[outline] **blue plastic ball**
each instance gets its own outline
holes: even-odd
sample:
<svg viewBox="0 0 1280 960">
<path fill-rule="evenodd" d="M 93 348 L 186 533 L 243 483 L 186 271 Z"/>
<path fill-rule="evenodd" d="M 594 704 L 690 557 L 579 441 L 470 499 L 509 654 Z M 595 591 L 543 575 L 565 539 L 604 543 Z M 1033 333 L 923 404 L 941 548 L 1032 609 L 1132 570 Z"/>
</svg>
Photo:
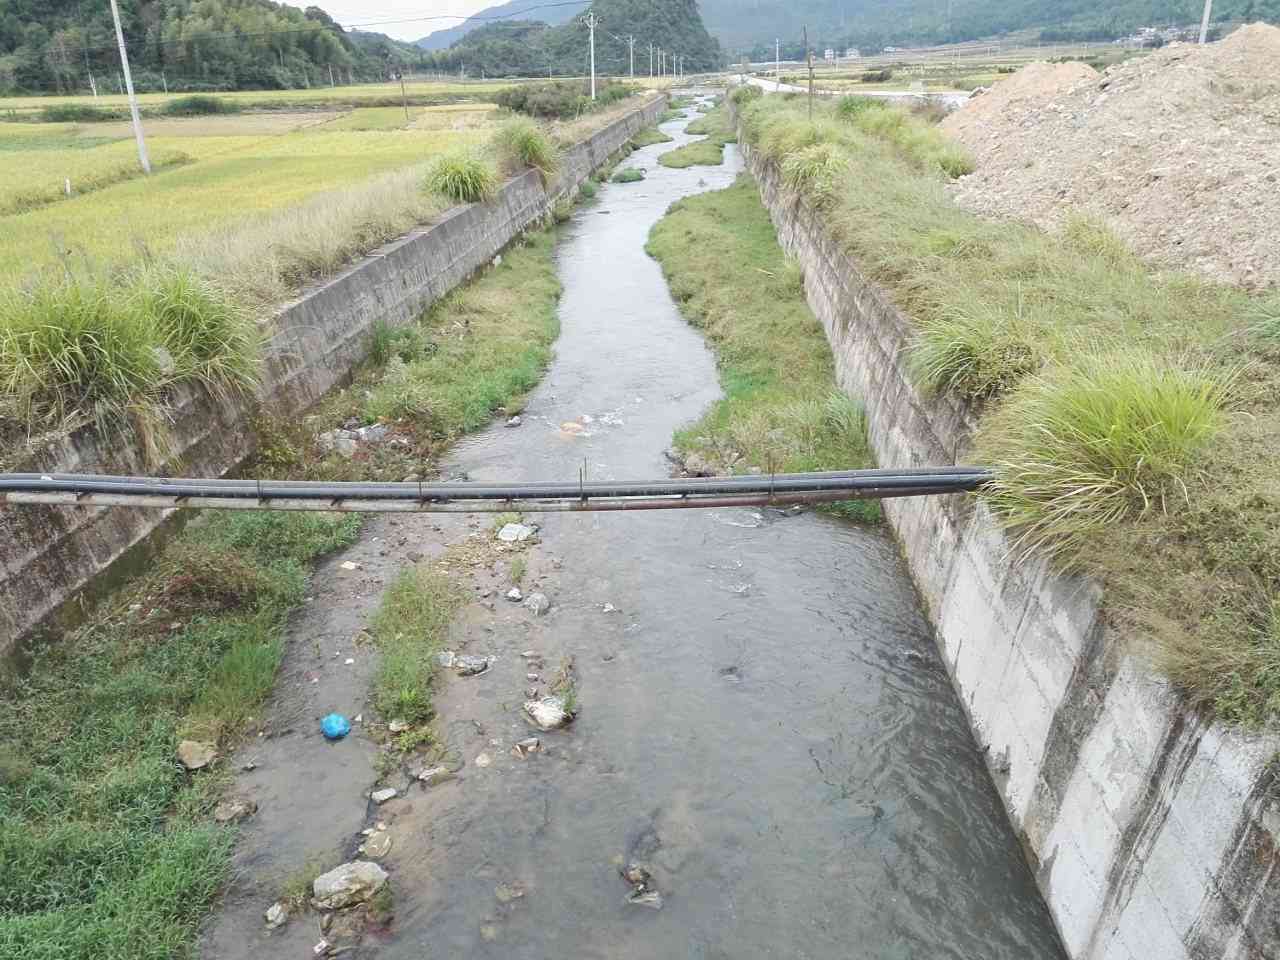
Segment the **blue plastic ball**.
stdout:
<svg viewBox="0 0 1280 960">
<path fill-rule="evenodd" d="M 351 727 L 349 722 L 342 714 L 332 713 L 323 718 L 321 722 L 321 729 L 324 736 L 329 740 L 340 740 L 349 734 Z"/>
</svg>

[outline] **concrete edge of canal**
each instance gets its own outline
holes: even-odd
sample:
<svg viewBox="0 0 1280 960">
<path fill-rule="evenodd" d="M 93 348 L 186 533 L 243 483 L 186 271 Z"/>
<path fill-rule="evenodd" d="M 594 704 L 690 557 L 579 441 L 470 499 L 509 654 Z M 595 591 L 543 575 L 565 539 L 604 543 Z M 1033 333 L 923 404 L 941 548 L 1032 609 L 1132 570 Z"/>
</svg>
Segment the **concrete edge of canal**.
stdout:
<svg viewBox="0 0 1280 960">
<path fill-rule="evenodd" d="M 1014 563 L 1008 541 L 981 501 L 944 496 L 886 502 L 886 511 L 936 634 L 936 639 L 999 792 L 1070 956 L 1082 960 L 1208 960 L 1280 958 L 1280 807 L 1276 768 L 1280 739 L 1204 722 L 1103 620 L 1098 585 L 1052 572 L 1044 562 Z M 825 229 L 822 216 L 785 189 L 775 168 L 742 147 L 784 249 L 803 267 L 807 300 L 828 331 L 841 388 L 866 404 L 871 442 L 882 467 L 955 464 L 972 434 L 973 417 L 950 399 L 924 396 L 912 383 L 904 360 L 912 326 L 882 290 L 864 276 Z"/>
<path fill-rule="evenodd" d="M 368 351 L 370 330 L 375 323 L 405 324 L 478 271 L 519 234 L 548 215 L 558 198 L 571 194 L 637 132 L 657 121 L 668 100 L 661 94 L 564 152 L 558 172 L 546 185 L 533 169 L 507 180 L 492 202 L 457 206 L 435 221 L 379 248 L 333 276 L 317 282 L 262 323 L 268 344 L 257 397 L 239 403 L 191 390 L 174 397 L 171 412 L 175 455 L 167 469 L 188 476 L 221 476 L 242 462 L 253 450 L 252 416 L 259 407 L 281 417 L 301 413 L 347 377 Z M 102 593 L 146 562 L 163 538 L 155 536 L 167 522 L 168 512 L 121 508 L 37 507 L 0 513 L 0 655 L 37 630 L 76 622 L 81 600 Z M 46 448 L 11 469 L 45 473 L 149 474 L 141 444 L 124 445 L 87 426 L 52 440 Z"/>
</svg>

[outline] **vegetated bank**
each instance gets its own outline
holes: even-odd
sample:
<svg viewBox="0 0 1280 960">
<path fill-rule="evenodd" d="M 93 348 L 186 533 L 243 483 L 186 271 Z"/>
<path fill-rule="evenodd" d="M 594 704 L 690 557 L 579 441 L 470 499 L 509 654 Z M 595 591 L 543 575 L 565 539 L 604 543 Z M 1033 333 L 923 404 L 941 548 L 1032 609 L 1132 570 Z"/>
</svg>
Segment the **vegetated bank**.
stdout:
<svg viewBox="0 0 1280 960">
<path fill-rule="evenodd" d="M 356 515 L 228 513 L 208 516 L 177 540 L 150 572 L 115 595 L 93 622 L 64 642 L 35 650 L 23 676 L 4 676 L 0 712 L 0 842 L 6 868 L 0 882 L 0 955 L 33 959 L 119 957 L 161 960 L 188 955 L 197 930 L 226 876 L 234 831 L 210 819 L 227 779 L 219 767 L 189 773 L 177 760 L 178 742 L 189 739 L 224 750 L 252 728 L 251 718 L 271 688 L 282 653 L 286 616 L 304 597 L 308 561 L 352 541 L 360 522 Z"/>
<path fill-rule="evenodd" d="M 822 327 L 805 302 L 801 271 L 781 252 L 772 223 L 748 174 L 731 188 L 678 201 L 652 230 L 646 250 L 659 261 L 682 313 L 705 333 L 717 356 L 724 395 L 700 420 L 677 433 L 674 446 L 683 456 L 686 470 L 696 475 L 755 471 L 802 472 L 872 467 L 864 411 L 836 387 L 831 349 Z M 880 511 L 875 501 L 850 501 L 834 506 L 835 513 L 862 520 L 878 519 Z"/>
<path fill-rule="evenodd" d="M 986 496 L 1021 549 L 1048 552 L 1064 568 L 1090 573 L 1104 583 L 1111 619 L 1150 644 L 1155 658 L 1192 700 L 1229 719 L 1260 723 L 1274 718 L 1280 708 L 1280 494 L 1275 485 L 1280 419 L 1274 400 L 1280 380 L 1277 301 L 1184 275 L 1156 273 L 1097 222 L 1074 218 L 1054 235 L 1020 224 L 991 222 L 957 208 L 948 195 L 947 178 L 971 170 L 971 160 L 939 132 L 902 112 L 852 98 L 818 106 L 814 122 L 806 120 L 804 103 L 778 97 L 761 99 L 746 90 L 736 92 L 746 142 L 777 168 L 786 184 L 822 210 L 831 234 L 918 326 L 909 360 L 922 387 L 951 395 L 981 415 L 973 458 L 994 465 L 998 480 Z"/>
<path fill-rule="evenodd" d="M 659 157 L 659 163 L 667 167 L 680 168 L 696 165 L 720 165 L 723 161 L 723 149 L 725 144 L 737 139 L 726 107 L 722 105 L 691 121 L 685 129 L 688 134 L 703 135 L 704 139 L 693 142 L 664 153 Z"/>
<path fill-rule="evenodd" d="M 33 958 L 169 957 L 186 955 L 226 876 L 234 832 L 209 820 L 230 779 L 220 762 L 190 774 L 176 762 L 178 741 L 189 739 L 214 745 L 222 756 L 252 731 L 284 652 L 286 614 L 304 598 L 308 561 L 353 541 L 361 522 L 357 515 L 209 512 L 165 551 L 148 574 L 115 592 L 79 632 L 33 652 L 27 672 L 5 678 L 0 718 L 0 846 L 12 868 L 0 884 L 0 953 Z M 496 411 L 514 410 L 549 361 L 559 295 L 552 228 L 533 232 L 504 252 L 501 262 L 436 305 L 416 325 L 378 329 L 372 359 L 352 387 L 329 398 L 293 434 L 280 425 L 263 439 L 260 465 L 286 476 L 397 479 L 408 461 L 425 472 L 451 439 L 487 424 Z M 417 724 L 431 717 L 432 656 L 457 601 L 450 578 L 433 568 L 415 565 L 394 582 L 370 628 L 381 653 L 372 699 L 381 713 Z M 383 434 L 348 457 L 321 444 L 313 431 L 349 421 L 384 423 Z M 402 737 L 395 749 L 411 750 L 419 744 Z"/>
</svg>

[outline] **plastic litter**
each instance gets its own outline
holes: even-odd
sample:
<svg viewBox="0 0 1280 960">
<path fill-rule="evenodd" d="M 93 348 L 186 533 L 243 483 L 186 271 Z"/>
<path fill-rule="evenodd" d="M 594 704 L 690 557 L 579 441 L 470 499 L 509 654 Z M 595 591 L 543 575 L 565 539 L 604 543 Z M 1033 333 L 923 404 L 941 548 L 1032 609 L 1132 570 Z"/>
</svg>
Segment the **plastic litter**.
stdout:
<svg viewBox="0 0 1280 960">
<path fill-rule="evenodd" d="M 321 731 L 327 740 L 340 740 L 349 734 L 351 726 L 347 718 L 340 714 L 332 713 L 323 718 L 321 722 Z"/>
</svg>

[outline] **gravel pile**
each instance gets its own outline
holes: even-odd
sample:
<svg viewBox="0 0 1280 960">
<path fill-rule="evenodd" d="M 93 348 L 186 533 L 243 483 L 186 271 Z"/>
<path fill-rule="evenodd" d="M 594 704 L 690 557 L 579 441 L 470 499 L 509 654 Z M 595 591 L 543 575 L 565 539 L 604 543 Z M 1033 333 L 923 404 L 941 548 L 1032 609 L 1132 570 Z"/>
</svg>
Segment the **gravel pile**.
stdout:
<svg viewBox="0 0 1280 960">
<path fill-rule="evenodd" d="M 1109 68 L 1102 75 L 1082 64 L 1032 64 L 944 120 L 942 127 L 975 155 L 978 171 L 955 184 L 955 197 L 962 206 L 986 215 L 1028 220 L 1051 229 L 1073 210 L 1099 216 L 1143 255 L 1160 264 L 1192 269 L 1212 278 L 1255 289 L 1280 286 L 1280 28 L 1252 24 L 1207 47 L 1177 44 Z"/>
</svg>

